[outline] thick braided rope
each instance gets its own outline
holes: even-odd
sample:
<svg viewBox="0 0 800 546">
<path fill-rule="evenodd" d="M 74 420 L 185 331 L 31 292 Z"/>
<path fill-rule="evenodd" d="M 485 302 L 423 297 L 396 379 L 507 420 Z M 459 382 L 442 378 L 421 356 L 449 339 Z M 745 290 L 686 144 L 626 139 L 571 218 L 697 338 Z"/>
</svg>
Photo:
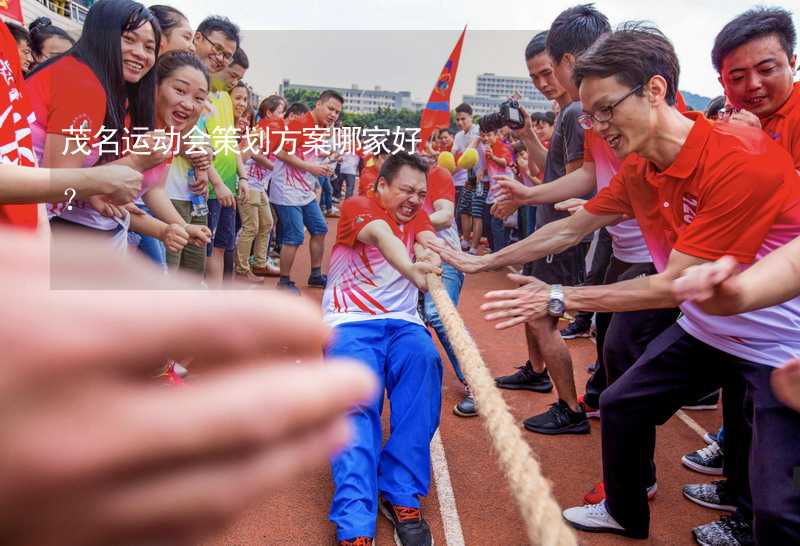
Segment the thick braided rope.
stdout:
<svg viewBox="0 0 800 546">
<path fill-rule="evenodd" d="M 516 423 L 481 356 L 476 344 L 466 329 L 464 323 L 445 290 L 438 276 L 429 273 L 427 277 L 428 287 L 452 346 L 456 354 L 476 403 L 479 412 L 489 433 L 502 470 L 505 474 L 526 526 L 529 540 L 534 546 L 577 546 L 576 536 L 563 520 L 560 507 L 553 497 L 550 482 L 543 477 L 538 460 L 527 442 L 523 439 L 520 428 Z"/>
</svg>

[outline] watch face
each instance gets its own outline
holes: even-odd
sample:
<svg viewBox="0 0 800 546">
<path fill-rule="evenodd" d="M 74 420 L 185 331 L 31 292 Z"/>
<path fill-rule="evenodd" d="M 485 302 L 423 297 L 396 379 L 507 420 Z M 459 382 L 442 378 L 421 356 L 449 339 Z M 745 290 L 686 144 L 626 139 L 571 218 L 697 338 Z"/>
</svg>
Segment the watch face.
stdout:
<svg viewBox="0 0 800 546">
<path fill-rule="evenodd" d="M 555 299 L 551 299 L 548 303 L 548 312 L 551 316 L 562 317 L 565 311 L 565 306 L 563 301 Z"/>
</svg>

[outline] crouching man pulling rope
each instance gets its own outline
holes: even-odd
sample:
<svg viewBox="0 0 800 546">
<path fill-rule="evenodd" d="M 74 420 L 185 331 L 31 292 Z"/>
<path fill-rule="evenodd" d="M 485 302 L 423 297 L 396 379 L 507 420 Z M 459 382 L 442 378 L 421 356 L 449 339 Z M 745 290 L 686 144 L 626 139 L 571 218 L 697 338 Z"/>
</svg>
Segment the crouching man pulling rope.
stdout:
<svg viewBox="0 0 800 546">
<path fill-rule="evenodd" d="M 414 156 L 401 152 L 387 158 L 370 195 L 348 199 L 343 204 L 323 302 L 326 322 L 333 327 L 333 338 L 327 350 L 328 356 L 354 358 L 371 367 L 382 387 L 373 401 L 356 409 L 350 416 L 354 432 L 353 442 L 331 462 L 334 487 L 330 518 L 336 527 L 336 538 L 340 546 L 372 546 L 375 534 L 378 509 L 394 524 L 396 539 L 404 546 L 433 546 L 431 532 L 420 511 L 420 498 L 428 494 L 430 483 L 430 442 L 439 424 L 441 397 L 442 364 L 431 337 L 417 313 L 418 290 L 427 288 L 427 274 L 440 274 L 438 255 L 425 249 L 421 243 L 437 238 L 427 215 L 422 209 L 427 190 L 426 165 Z M 382 448 L 381 414 L 385 389 L 391 405 L 391 436 Z"/>
</svg>

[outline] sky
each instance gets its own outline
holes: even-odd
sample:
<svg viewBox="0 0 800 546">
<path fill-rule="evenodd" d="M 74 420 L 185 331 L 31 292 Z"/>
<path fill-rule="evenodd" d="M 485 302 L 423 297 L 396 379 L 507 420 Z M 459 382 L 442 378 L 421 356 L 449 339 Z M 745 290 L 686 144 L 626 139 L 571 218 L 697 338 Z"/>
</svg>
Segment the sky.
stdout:
<svg viewBox="0 0 800 546">
<path fill-rule="evenodd" d="M 460 102 L 462 94 L 475 94 L 476 75 L 487 72 L 502 75 L 528 77 L 524 59 L 524 47 L 536 31 L 546 29 L 559 12 L 577 3 L 569 0 L 534 1 L 530 0 L 319 0 L 289 1 L 237 0 L 225 2 L 218 0 L 167 0 L 169 4 L 183 11 L 195 27 L 208 14 L 226 15 L 243 28 L 243 47 L 250 59 L 251 68 L 245 79 L 263 96 L 273 93 L 285 77 L 295 83 L 342 87 L 357 84 L 361 89 L 408 90 L 415 101 L 426 101 L 437 76 L 465 24 L 468 28 L 456 82 L 451 101 Z M 743 0 L 665 0 L 657 1 L 599 0 L 594 5 L 610 18 L 612 26 L 627 20 L 645 20 L 653 22 L 673 41 L 681 64 L 680 89 L 711 97 L 722 94 L 710 57 L 714 37 L 727 22 L 757 3 Z M 795 25 L 800 29 L 800 0 L 784 0 L 780 5 L 794 12 Z"/>
</svg>

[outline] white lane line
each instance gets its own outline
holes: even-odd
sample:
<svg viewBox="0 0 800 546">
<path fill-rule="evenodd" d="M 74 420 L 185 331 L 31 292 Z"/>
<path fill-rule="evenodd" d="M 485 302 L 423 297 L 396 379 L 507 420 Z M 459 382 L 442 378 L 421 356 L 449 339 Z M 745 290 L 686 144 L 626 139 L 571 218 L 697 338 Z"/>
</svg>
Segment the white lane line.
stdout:
<svg viewBox="0 0 800 546">
<path fill-rule="evenodd" d="M 703 439 L 708 432 L 699 424 L 693 419 L 686 414 L 683 410 L 678 410 L 676 413 L 677 417 L 684 422 L 687 426 L 698 434 Z"/>
<path fill-rule="evenodd" d="M 457 511 L 456 502 L 444 449 L 439 430 L 437 430 L 430 444 L 432 469 L 438 497 L 440 512 L 443 524 L 445 537 L 445 546 L 464 546 L 465 544 L 459 516 Z"/>
</svg>

